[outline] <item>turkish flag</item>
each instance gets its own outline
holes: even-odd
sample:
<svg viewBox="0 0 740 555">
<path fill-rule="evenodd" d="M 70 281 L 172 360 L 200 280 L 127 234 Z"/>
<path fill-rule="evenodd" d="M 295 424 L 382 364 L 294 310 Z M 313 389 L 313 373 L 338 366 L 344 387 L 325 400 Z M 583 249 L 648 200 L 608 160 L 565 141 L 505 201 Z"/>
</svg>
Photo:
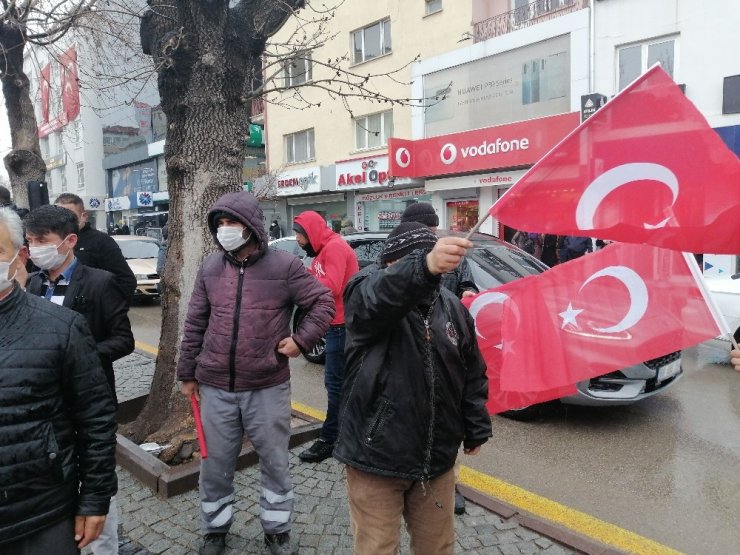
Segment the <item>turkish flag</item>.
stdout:
<svg viewBox="0 0 740 555">
<path fill-rule="evenodd" d="M 61 76 L 62 98 L 63 111 L 66 116 L 66 121 L 72 121 L 80 114 L 80 99 L 78 79 L 77 54 L 74 47 L 70 47 L 67 51 L 61 54 L 59 58 Z"/>
<path fill-rule="evenodd" d="M 740 162 L 668 75 L 657 64 L 621 92 L 578 127 L 532 167 L 491 209 L 491 214 L 509 226 L 526 231 L 565 235 L 592 236 L 626 242 L 643 243 L 694 253 L 736 254 L 740 252 Z"/>
<path fill-rule="evenodd" d="M 501 326 L 503 345 L 511 347 L 504 351 L 500 377 L 502 390 L 528 392 L 555 389 L 668 354 L 718 336 L 722 333 L 721 317 L 712 313 L 705 291 L 699 284 L 700 272 L 691 255 L 645 245 L 615 243 L 602 250 L 560 265 L 527 280 L 510 295 L 515 310 L 504 310 Z"/>
<path fill-rule="evenodd" d="M 516 306 L 512 305 L 511 296 L 515 291 L 527 287 L 528 281 L 535 278 L 527 277 L 481 293 L 473 297 L 464 298 L 462 302 L 469 310 L 475 321 L 478 346 L 487 365 L 487 375 L 489 382 L 489 396 L 486 404 L 489 414 L 494 414 L 556 399 L 577 393 L 575 384 L 543 391 L 504 391 L 501 387 L 501 377 L 502 357 L 512 353 L 514 348 L 511 344 L 503 344 L 501 330 L 504 311 L 508 310 L 516 315 L 520 314 Z"/>
<path fill-rule="evenodd" d="M 48 64 L 40 70 L 39 84 L 41 101 L 41 109 L 42 123 L 49 123 L 50 94 L 51 72 L 51 64 Z"/>
</svg>

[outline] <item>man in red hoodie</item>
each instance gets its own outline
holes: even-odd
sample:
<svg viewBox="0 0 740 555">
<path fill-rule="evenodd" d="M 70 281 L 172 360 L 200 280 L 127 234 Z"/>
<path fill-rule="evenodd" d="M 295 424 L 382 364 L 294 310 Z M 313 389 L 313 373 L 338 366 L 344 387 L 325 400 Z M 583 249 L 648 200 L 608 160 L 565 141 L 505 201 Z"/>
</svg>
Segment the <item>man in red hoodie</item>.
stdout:
<svg viewBox="0 0 740 555">
<path fill-rule="evenodd" d="M 345 326 L 343 296 L 344 289 L 348 281 L 359 269 L 357 258 L 353 250 L 341 236 L 330 229 L 322 216 L 315 211 L 305 211 L 295 218 L 293 227 L 298 244 L 313 258 L 310 271 L 322 284 L 331 290 L 336 308 L 335 316 L 326 335 L 325 386 L 327 390 L 328 402 L 327 416 L 318 439 L 312 446 L 300 453 L 299 458 L 305 462 L 319 462 L 331 457 L 338 432 L 338 416 L 345 365 Z"/>
</svg>

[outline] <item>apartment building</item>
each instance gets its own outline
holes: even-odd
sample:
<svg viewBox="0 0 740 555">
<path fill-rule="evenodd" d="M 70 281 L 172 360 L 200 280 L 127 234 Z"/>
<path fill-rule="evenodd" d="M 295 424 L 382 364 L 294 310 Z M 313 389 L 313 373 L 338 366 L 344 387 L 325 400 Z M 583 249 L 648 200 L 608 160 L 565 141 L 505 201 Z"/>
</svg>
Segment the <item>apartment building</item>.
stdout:
<svg viewBox="0 0 740 555">
<path fill-rule="evenodd" d="M 276 211 L 276 218 L 284 213 L 286 220 L 280 224 L 288 231 L 292 219 L 303 210 L 317 210 L 335 227 L 345 218 L 353 220 L 357 229 L 389 229 L 395 226 L 406 203 L 418 200 L 431 201 L 422 180 L 404 179 L 389 180 L 388 139 L 392 136 L 408 137 L 411 133 L 411 107 L 403 105 L 372 102 L 366 99 L 346 98 L 347 110 L 339 98 L 332 100 L 324 90 L 304 88 L 300 91 L 308 100 L 321 105 L 302 110 L 290 109 L 279 101 L 290 98 L 291 92 L 271 97 L 266 105 L 264 121 L 267 135 L 267 164 L 274 177 L 276 196 L 286 201 L 285 209 Z M 360 74 L 387 74 L 407 65 L 418 55 L 424 60 L 452 50 L 467 42 L 472 42 L 472 3 L 460 0 L 378 0 L 373 2 L 346 0 L 338 9 L 329 25 L 334 38 L 296 64 L 287 66 L 284 77 L 287 86 L 321 78 L 328 70 L 310 60 L 327 60 L 349 55 L 348 70 Z M 386 98 L 409 99 L 412 72 L 415 62 L 391 79 L 379 78 L 375 81 Z M 295 27 L 289 22 L 273 41 L 280 42 L 291 36 Z"/>
<path fill-rule="evenodd" d="M 168 211 L 167 181 L 163 153 L 166 124 L 162 112 L 157 108 L 159 101 L 155 82 L 135 83 L 128 88 L 111 87 L 109 83 L 93 82 L 88 68 L 102 62 L 98 52 L 73 32 L 65 37 L 64 45 L 58 44 L 48 48 L 28 48 L 26 55 L 26 66 L 36 112 L 41 153 L 47 167 L 46 179 L 50 200 L 65 192 L 75 193 L 83 199 L 95 227 L 104 230 L 114 223 L 127 223 L 131 229 L 149 222 L 154 226 L 161 226 Z M 115 71 L 124 72 L 118 66 Z"/>
</svg>

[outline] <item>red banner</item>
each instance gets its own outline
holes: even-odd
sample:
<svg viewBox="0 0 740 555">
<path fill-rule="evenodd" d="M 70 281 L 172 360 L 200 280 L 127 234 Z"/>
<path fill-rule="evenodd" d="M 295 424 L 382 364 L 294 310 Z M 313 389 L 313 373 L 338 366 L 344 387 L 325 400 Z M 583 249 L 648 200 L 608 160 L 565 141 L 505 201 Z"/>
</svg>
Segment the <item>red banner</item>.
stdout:
<svg viewBox="0 0 740 555">
<path fill-rule="evenodd" d="M 50 63 L 43 67 L 40 72 L 39 83 L 41 102 L 41 108 L 42 124 L 49 123 L 50 97 L 51 71 L 51 65 Z"/>
<path fill-rule="evenodd" d="M 591 116 L 519 180 L 491 209 L 492 215 L 511 227 L 534 232 L 565 235 L 592 236 L 620 241 L 651 244 L 667 248 L 697 253 L 740 254 L 740 218 L 737 213 L 740 197 L 740 162 L 668 75 L 657 64 Z"/>
<path fill-rule="evenodd" d="M 80 114 L 80 102 L 77 61 L 77 55 L 74 47 L 70 47 L 67 51 L 60 55 L 59 59 L 61 76 L 62 100 L 62 106 L 68 122 L 73 120 Z"/>
<path fill-rule="evenodd" d="M 542 118 L 413 141 L 393 138 L 389 140 L 390 174 L 394 177 L 422 178 L 458 174 L 532 165 L 578 125 L 579 113 L 567 113 Z"/>
</svg>

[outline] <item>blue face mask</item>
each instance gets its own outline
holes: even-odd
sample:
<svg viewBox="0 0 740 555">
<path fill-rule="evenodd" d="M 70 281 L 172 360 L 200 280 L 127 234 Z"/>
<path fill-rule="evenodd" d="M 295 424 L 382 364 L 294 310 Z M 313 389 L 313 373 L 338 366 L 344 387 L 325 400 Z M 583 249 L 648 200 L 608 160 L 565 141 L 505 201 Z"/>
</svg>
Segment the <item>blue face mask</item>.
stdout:
<svg viewBox="0 0 740 555">
<path fill-rule="evenodd" d="M 0 291 L 3 291 L 7 289 L 12 286 L 17 271 L 11 276 L 9 275 L 10 267 L 18 256 L 18 250 L 10 261 L 0 261 Z"/>
</svg>

